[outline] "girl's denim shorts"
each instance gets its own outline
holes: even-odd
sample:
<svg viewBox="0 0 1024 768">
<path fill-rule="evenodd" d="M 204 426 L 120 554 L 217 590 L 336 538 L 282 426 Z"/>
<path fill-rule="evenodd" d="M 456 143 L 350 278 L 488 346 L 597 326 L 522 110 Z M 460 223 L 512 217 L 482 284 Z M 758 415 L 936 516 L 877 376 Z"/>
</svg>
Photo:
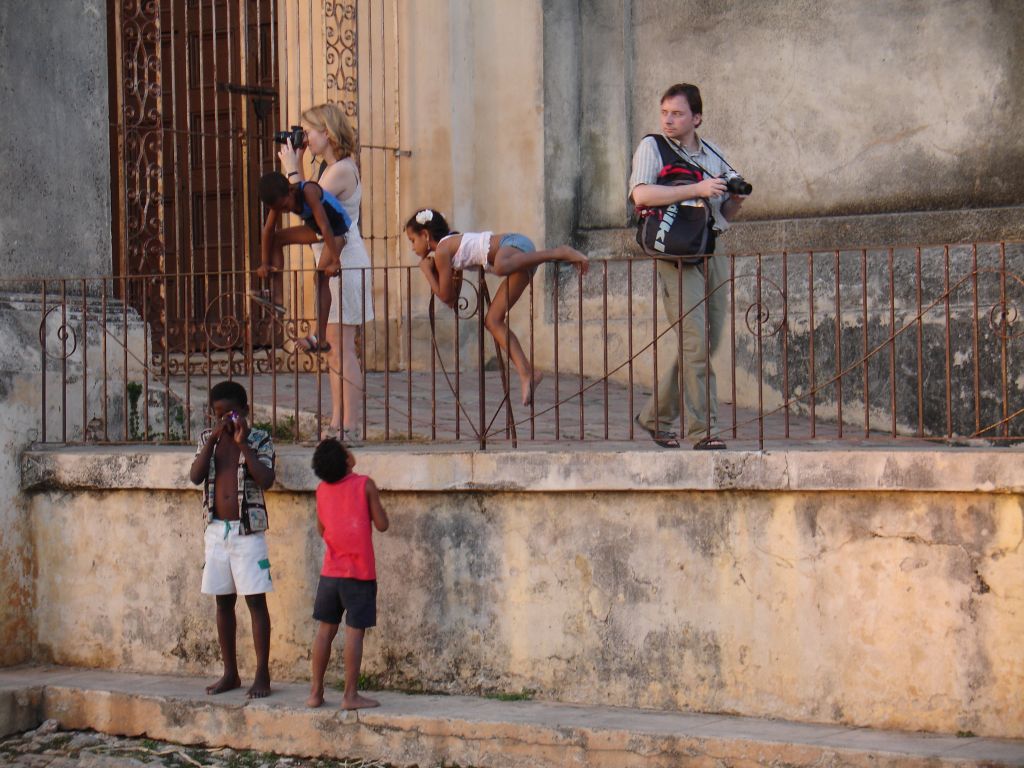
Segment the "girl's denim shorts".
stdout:
<svg viewBox="0 0 1024 768">
<path fill-rule="evenodd" d="M 503 236 L 499 242 L 499 247 L 511 247 L 526 253 L 532 253 L 537 251 L 532 241 L 524 235 L 516 233 L 510 233 Z M 529 270 L 532 277 L 536 272 L 540 265 L 536 264 Z"/>
</svg>

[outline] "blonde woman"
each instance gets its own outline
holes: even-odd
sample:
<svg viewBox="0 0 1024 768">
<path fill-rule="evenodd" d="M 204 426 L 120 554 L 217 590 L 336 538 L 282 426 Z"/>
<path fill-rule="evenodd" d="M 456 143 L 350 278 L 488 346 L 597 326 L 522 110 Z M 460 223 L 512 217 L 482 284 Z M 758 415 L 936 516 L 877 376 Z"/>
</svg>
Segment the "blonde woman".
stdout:
<svg viewBox="0 0 1024 768">
<path fill-rule="evenodd" d="M 362 189 L 355 157 L 356 148 L 354 131 L 338 105 L 328 103 L 312 107 L 301 114 L 301 122 L 308 140 L 305 147 L 293 147 L 288 142 L 279 152 L 282 169 L 290 182 L 296 184 L 306 180 L 302 159 L 307 148 L 321 159 L 317 180 L 321 188 L 335 196 L 352 220 L 341 256 L 341 275 L 330 279 L 331 301 L 326 330 L 330 368 L 329 378 L 332 404 L 331 420 L 327 429 L 328 436 L 341 436 L 347 443 L 362 439 L 362 370 L 356 351 L 357 332 L 363 323 L 373 319 L 372 292 L 372 275 L 369 256 L 360 235 L 359 218 Z M 324 245 L 320 242 L 311 246 L 318 263 Z"/>
</svg>

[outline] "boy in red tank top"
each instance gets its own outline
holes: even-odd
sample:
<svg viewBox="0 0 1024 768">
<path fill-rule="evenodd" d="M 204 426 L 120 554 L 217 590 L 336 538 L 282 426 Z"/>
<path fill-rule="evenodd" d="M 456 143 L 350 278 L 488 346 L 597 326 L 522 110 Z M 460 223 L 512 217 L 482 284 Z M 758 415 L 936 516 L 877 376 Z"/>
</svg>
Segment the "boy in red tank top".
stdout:
<svg viewBox="0 0 1024 768">
<path fill-rule="evenodd" d="M 345 688 L 341 707 L 347 710 L 379 706 L 379 702 L 359 695 L 357 688 L 365 629 L 376 624 L 376 576 L 371 524 L 383 533 L 389 526 L 388 517 L 381 504 L 378 489 L 370 477 L 351 473 L 356 460 L 346 447 L 337 439 L 326 439 L 314 451 L 312 465 L 315 473 L 322 481 L 316 489 L 317 526 L 326 546 L 312 617 L 320 622 L 312 653 L 312 685 L 307 707 L 320 707 L 324 700 L 324 678 L 333 643 L 344 612 L 346 625 L 344 643 Z"/>
</svg>

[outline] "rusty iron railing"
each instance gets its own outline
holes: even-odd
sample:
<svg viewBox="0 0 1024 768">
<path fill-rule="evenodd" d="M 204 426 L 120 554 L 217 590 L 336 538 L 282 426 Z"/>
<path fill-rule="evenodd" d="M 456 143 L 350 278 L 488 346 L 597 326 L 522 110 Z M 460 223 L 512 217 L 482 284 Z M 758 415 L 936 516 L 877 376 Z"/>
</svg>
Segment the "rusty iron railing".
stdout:
<svg viewBox="0 0 1024 768">
<path fill-rule="evenodd" d="M 510 325 L 543 378 L 530 405 L 521 405 L 519 378 L 484 326 L 484 314 L 500 282 L 468 274 L 455 310 L 433 302 L 415 266 L 360 269 L 360 279 L 374 284 L 375 318 L 363 326 L 358 339 L 360 371 L 347 371 L 326 354 L 310 355 L 295 344 L 316 326 L 301 287 L 312 277 L 301 269 L 286 272 L 290 306 L 283 317 L 252 300 L 243 275 L 222 275 L 227 289 L 196 306 L 183 304 L 181 317 L 153 322 L 146 297 L 178 291 L 180 275 L 6 281 L 7 309 L 38 338 L 39 442 L 193 442 L 207 419 L 207 393 L 214 382 L 234 377 L 250 392 L 252 420 L 271 430 L 279 442 L 311 443 L 324 435 L 331 410 L 330 377 L 347 378 L 361 389 L 359 429 L 366 441 L 462 442 L 479 448 L 567 442 L 651 444 L 634 420 L 661 370 L 679 354 L 678 320 L 665 317 L 656 262 L 646 258 L 594 260 L 585 277 L 570 266 L 546 264 L 510 313 Z M 719 418 L 707 433 L 746 448 L 840 440 L 850 446 L 905 440 L 1012 442 L 1024 438 L 1024 331 L 1018 318 L 1024 294 L 1024 243 L 982 243 L 853 250 L 720 255 L 727 266 L 725 328 L 712 362 L 718 378 Z M 187 328 L 180 352 L 160 337 L 177 323 Z"/>
</svg>

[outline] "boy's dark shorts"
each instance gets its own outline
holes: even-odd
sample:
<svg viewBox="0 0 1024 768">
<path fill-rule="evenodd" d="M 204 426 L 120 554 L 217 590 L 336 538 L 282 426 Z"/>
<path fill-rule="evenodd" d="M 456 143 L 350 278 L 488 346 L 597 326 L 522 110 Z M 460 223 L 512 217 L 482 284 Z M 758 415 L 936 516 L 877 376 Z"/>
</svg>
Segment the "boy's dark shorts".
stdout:
<svg viewBox="0 0 1024 768">
<path fill-rule="evenodd" d="M 348 578 L 333 577 L 320 575 L 313 611 L 313 619 L 330 624 L 340 624 L 343 612 L 345 616 L 345 624 L 351 628 L 362 629 L 376 626 L 376 600 L 377 584 L 375 580 L 363 580 Z"/>
</svg>

